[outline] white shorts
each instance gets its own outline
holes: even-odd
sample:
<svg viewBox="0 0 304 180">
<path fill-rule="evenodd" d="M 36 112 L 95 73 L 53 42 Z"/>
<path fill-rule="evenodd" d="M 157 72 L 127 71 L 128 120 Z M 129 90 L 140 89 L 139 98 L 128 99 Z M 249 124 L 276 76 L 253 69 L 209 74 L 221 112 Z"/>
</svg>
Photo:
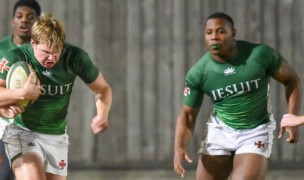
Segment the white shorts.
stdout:
<svg viewBox="0 0 304 180">
<path fill-rule="evenodd" d="M 271 115 L 270 122 L 260 125 L 252 129 L 248 129 L 236 130 L 230 127 L 220 120 L 212 115 L 211 116 L 208 122 L 208 130 L 207 135 L 203 141 L 202 140 L 201 147 L 199 153 L 210 155 L 230 155 L 233 153 L 237 154 L 248 153 L 252 153 L 259 154 L 269 159 L 273 143 L 273 133 L 276 127 L 276 123 Z"/>
<path fill-rule="evenodd" d="M 38 154 L 41 158 L 46 172 L 62 176 L 67 176 L 68 160 L 68 148 L 69 140 L 67 134 L 59 135 L 52 135 L 39 133 L 28 130 L 17 126 L 12 124 L 6 126 L 2 139 L 5 143 L 5 147 L 7 155 L 11 163 L 15 159 L 28 152 L 34 152 Z"/>
<path fill-rule="evenodd" d="M 9 121 L 7 121 L 4 119 L 0 117 L 0 139 L 2 139 L 2 136 L 4 132 L 5 127 L 10 124 Z"/>
</svg>

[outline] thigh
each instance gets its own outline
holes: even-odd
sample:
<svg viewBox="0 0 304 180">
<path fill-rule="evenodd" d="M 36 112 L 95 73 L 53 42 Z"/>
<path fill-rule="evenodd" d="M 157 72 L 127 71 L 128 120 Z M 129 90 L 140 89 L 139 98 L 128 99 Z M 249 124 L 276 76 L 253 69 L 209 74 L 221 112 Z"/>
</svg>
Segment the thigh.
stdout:
<svg viewBox="0 0 304 180">
<path fill-rule="evenodd" d="M 233 163 L 232 180 L 245 180 L 243 179 L 250 180 L 264 180 L 266 175 L 266 173 L 268 166 L 268 159 L 263 156 L 258 154 L 249 153 L 247 154 L 239 154 L 235 155 Z"/>
<path fill-rule="evenodd" d="M 58 177 L 63 177 L 67 176 L 68 162 L 68 137 L 65 133 L 64 135 L 37 135 L 39 143 L 40 144 L 45 156 L 45 163 L 44 161 L 45 168 L 45 172 L 51 174 L 58 175 Z"/>
<path fill-rule="evenodd" d="M 196 179 L 199 180 L 226 180 L 229 176 L 232 170 L 233 159 L 233 155 L 226 155 L 214 156 L 206 155 L 202 154 L 197 166 Z"/>
<path fill-rule="evenodd" d="M 34 152 L 29 152 L 27 153 L 22 155 L 14 160 L 13 159 L 12 166 L 13 170 L 15 174 L 16 179 L 21 179 L 44 180 L 46 179 L 42 162 L 42 160 L 38 154 Z"/>
</svg>

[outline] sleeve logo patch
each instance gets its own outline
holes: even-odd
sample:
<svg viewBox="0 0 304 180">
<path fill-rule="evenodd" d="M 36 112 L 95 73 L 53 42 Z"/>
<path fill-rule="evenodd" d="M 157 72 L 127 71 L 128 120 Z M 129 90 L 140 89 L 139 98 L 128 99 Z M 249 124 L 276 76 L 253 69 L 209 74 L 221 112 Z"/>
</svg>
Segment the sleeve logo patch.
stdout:
<svg viewBox="0 0 304 180">
<path fill-rule="evenodd" d="M 186 96 L 190 95 L 190 88 L 189 87 L 185 87 L 184 90 L 184 96 Z"/>
<path fill-rule="evenodd" d="M 5 71 L 3 70 L 9 71 L 10 67 L 8 65 L 7 67 L 8 61 L 6 59 L 2 58 L 0 62 L 0 73 L 3 73 Z"/>
</svg>

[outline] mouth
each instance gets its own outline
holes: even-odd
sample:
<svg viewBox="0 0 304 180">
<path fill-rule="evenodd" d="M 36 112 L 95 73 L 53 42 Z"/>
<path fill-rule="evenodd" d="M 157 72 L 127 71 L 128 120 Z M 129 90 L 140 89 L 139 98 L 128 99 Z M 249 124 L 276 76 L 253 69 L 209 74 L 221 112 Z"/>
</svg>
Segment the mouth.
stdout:
<svg viewBox="0 0 304 180">
<path fill-rule="evenodd" d="M 30 32 L 31 29 L 30 26 L 26 25 L 22 25 L 19 27 L 20 31 L 25 33 Z"/>
<path fill-rule="evenodd" d="M 210 47 L 211 49 L 216 50 L 220 48 L 222 46 L 219 44 L 212 44 Z"/>
<path fill-rule="evenodd" d="M 44 65 L 45 67 L 49 67 L 49 68 L 54 66 L 55 63 L 53 62 L 45 62 Z"/>
</svg>

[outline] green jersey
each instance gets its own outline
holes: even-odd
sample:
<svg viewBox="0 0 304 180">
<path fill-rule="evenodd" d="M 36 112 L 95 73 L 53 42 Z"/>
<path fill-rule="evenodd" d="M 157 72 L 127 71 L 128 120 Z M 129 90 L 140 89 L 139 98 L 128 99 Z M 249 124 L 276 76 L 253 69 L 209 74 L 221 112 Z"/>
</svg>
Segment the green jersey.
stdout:
<svg viewBox="0 0 304 180">
<path fill-rule="evenodd" d="M 10 68 L 16 61 L 25 61 L 31 65 L 36 72 L 41 84 L 41 96 L 33 103 L 27 106 L 25 112 L 17 116 L 14 120 L 14 124 L 24 127 L 36 132 L 50 134 L 61 134 L 65 133 L 67 122 L 66 117 L 73 86 L 76 78 L 78 76 L 87 84 L 92 83 L 97 77 L 100 72 L 90 59 L 87 53 L 81 49 L 72 45 L 65 43 L 63 47 L 61 55 L 57 63 L 52 68 L 48 69 L 44 67 L 36 60 L 31 44 L 23 45 L 9 52 L 1 59 L 0 64 L 2 64 L 2 68 L 0 68 L 0 78 L 5 80 L 7 75 L 7 68 Z"/>
<path fill-rule="evenodd" d="M 200 107 L 205 93 L 209 96 L 214 105 L 214 112 L 216 116 L 232 128 L 241 129 L 253 128 L 269 121 L 269 113 L 267 108 L 269 92 L 269 78 L 279 70 L 281 63 L 281 58 L 279 54 L 270 47 L 262 44 L 254 44 L 243 41 L 237 41 L 238 52 L 237 57 L 224 63 L 219 63 L 213 59 L 210 52 L 208 52 L 191 68 L 186 77 L 186 81 L 184 93 L 184 105 L 195 107 Z"/>
<path fill-rule="evenodd" d="M 0 41 L 0 57 L 1 57 L 7 52 L 17 47 L 17 46 L 18 45 L 14 44 L 13 39 L 13 35 L 12 35 L 10 36 L 9 36 L 5 38 Z"/>
</svg>

